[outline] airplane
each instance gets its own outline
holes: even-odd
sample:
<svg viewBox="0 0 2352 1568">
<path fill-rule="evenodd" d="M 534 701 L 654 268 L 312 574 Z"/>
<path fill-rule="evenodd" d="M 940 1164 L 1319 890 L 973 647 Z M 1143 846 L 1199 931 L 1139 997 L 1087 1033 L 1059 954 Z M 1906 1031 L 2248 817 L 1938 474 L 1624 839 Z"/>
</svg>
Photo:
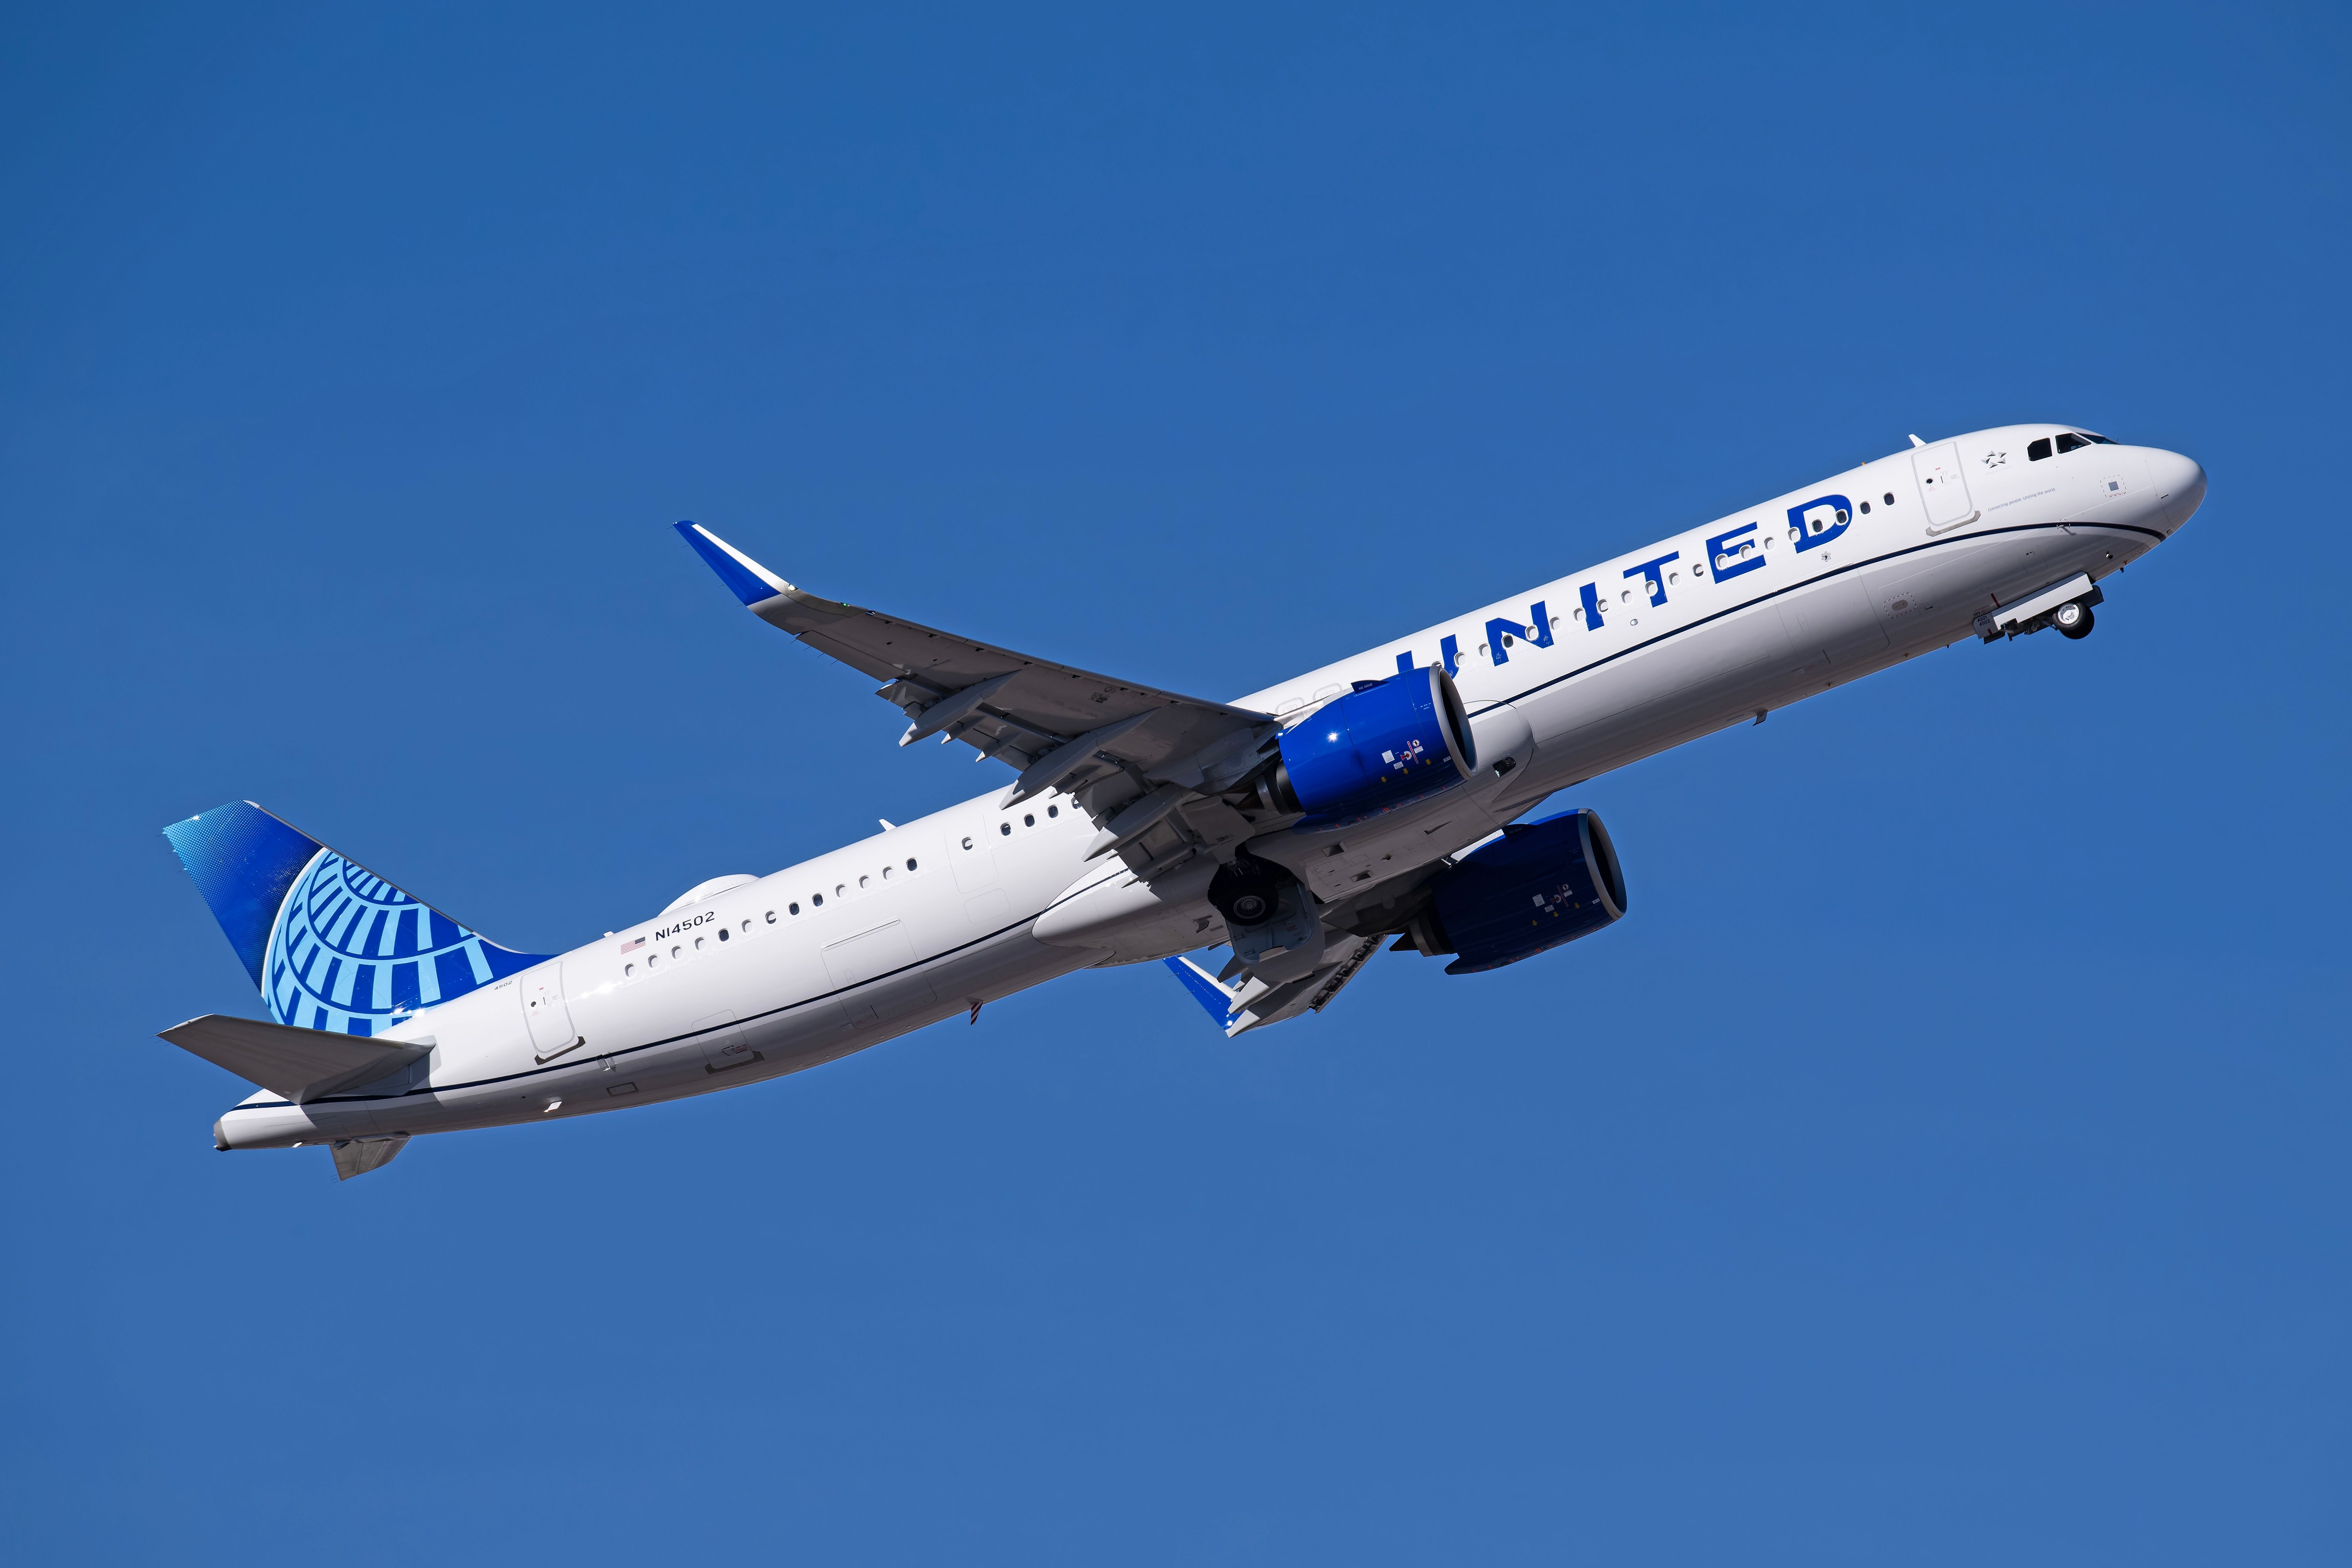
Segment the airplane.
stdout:
<svg viewBox="0 0 2352 1568">
<path fill-rule="evenodd" d="M 1624 916 L 1628 887 L 1611 836 L 1589 808 L 1527 818 L 1548 797 L 1601 774 L 1958 641 L 2090 634 L 2106 578 L 2166 541 L 2202 504 L 2207 476 L 2192 458 L 2069 426 L 2020 424 L 1910 447 L 1224 703 L 1155 689 L 806 593 L 696 522 L 676 530 L 753 616 L 875 681 L 908 722 L 899 742 L 961 742 L 1015 770 L 1009 785 L 771 874 L 698 881 L 653 917 L 553 956 L 504 948 L 250 802 L 231 802 L 163 829 L 267 1003 L 269 1021 L 205 1015 L 160 1036 L 260 1088 L 214 1123 L 219 1151 L 327 1146 L 340 1180 L 382 1168 L 415 1136 L 613 1111 L 757 1082 L 825 1063 L 1082 968 L 1164 963 L 1228 1037 L 1324 1010 L 1381 950 L 1447 958 L 1447 976 L 1491 972 L 1598 931 Z M 1214 970 L 1192 956 L 1222 946 L 1229 957 Z"/>
</svg>

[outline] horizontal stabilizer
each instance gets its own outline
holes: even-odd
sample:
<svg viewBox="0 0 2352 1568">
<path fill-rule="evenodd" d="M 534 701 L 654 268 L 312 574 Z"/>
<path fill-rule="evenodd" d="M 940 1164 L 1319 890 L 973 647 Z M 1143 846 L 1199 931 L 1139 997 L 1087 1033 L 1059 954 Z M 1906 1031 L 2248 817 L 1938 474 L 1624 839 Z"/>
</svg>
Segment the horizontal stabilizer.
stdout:
<svg viewBox="0 0 2352 1568">
<path fill-rule="evenodd" d="M 1303 978 L 1272 985 L 1246 973 L 1236 984 L 1220 980 L 1186 957 L 1171 957 L 1162 961 L 1229 1037 L 1311 1011 L 1319 1012 L 1354 978 L 1380 948 L 1379 937 L 1336 938 L 1327 950 L 1327 961 Z"/>
<path fill-rule="evenodd" d="M 1234 1011 L 1232 993 L 1187 957 L 1172 956 L 1163 960 L 1164 963 L 1209 1014 L 1220 1030 L 1227 1029 Z"/>
<path fill-rule="evenodd" d="M 400 1041 L 333 1033 L 214 1014 L 193 1019 L 160 1033 L 160 1037 L 299 1104 L 387 1076 L 430 1053 L 435 1040 Z"/>
</svg>

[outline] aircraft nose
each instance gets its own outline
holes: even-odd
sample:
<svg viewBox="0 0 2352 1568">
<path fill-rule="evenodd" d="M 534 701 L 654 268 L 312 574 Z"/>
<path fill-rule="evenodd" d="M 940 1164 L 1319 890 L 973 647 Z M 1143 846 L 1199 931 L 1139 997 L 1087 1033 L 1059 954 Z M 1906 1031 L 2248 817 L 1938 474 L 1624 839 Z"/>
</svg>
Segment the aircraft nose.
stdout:
<svg viewBox="0 0 2352 1568">
<path fill-rule="evenodd" d="M 2167 509 L 2171 525 L 2175 530 L 2186 523 L 2201 503 L 2207 489 L 2207 477 L 2201 466 L 2189 457 L 2158 448 L 2150 453 L 2151 480 L 2161 502 Z"/>
</svg>

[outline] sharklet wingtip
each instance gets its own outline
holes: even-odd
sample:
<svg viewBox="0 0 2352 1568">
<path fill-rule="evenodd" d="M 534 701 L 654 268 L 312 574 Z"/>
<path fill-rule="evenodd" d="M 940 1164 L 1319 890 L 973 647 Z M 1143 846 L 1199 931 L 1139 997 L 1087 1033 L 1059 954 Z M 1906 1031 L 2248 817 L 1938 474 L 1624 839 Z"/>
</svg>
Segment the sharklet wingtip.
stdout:
<svg viewBox="0 0 2352 1568">
<path fill-rule="evenodd" d="M 688 520 L 679 520 L 673 527 L 748 609 L 798 590 L 701 525 Z"/>
</svg>

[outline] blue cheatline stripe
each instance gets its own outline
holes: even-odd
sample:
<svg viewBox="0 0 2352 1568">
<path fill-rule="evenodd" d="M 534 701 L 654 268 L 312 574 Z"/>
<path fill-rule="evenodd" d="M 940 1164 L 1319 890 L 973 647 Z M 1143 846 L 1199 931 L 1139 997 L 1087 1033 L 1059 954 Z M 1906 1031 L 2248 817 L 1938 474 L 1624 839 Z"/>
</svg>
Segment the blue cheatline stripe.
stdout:
<svg viewBox="0 0 2352 1568">
<path fill-rule="evenodd" d="M 2102 531 L 2140 534 L 2163 543 L 2166 534 L 2135 524 L 2074 522 L 2011 525 L 1895 550 L 1757 595 L 1646 639 L 1611 652 L 1507 697 L 1482 700 L 1474 716 L 1525 699 L 1637 652 L 1697 630 L 1718 620 L 1834 577 L 1872 569 L 1901 557 L 1980 541 L 2003 534 L 2047 531 Z"/>
<path fill-rule="evenodd" d="M 1222 1031 L 1232 1017 L 1231 998 L 1222 988 L 1181 957 L 1171 957 L 1162 961 L 1205 1009 Z"/>
<path fill-rule="evenodd" d="M 677 531 L 744 605 L 751 605 L 777 596 L 777 590 L 761 579 L 700 531 L 692 522 L 682 521 L 674 525 Z"/>
</svg>

